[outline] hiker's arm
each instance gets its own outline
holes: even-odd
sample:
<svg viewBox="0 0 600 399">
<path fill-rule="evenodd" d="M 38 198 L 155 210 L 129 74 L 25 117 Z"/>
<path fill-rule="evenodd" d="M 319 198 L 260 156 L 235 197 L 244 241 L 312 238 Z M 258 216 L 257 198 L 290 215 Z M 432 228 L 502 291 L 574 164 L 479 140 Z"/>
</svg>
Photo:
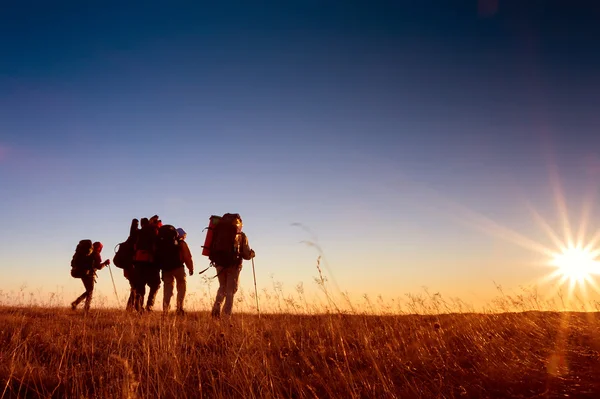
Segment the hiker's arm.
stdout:
<svg viewBox="0 0 600 399">
<path fill-rule="evenodd" d="M 181 244 L 182 252 L 182 258 L 184 263 L 187 267 L 190 273 L 190 276 L 193 272 L 194 268 L 192 256 L 191 252 L 189 248 L 189 247 L 185 241 L 181 241 L 182 245 Z"/>
<path fill-rule="evenodd" d="M 242 257 L 244 260 L 248 260 L 252 259 L 255 255 L 254 251 L 250 248 L 247 236 L 243 233 L 242 234 L 241 240 L 242 238 L 241 247 L 241 253 Z"/>
<path fill-rule="evenodd" d="M 110 259 L 106 259 L 103 263 L 101 260 L 101 258 L 100 254 L 97 254 L 94 258 L 94 269 L 100 270 L 105 266 L 110 264 Z"/>
</svg>

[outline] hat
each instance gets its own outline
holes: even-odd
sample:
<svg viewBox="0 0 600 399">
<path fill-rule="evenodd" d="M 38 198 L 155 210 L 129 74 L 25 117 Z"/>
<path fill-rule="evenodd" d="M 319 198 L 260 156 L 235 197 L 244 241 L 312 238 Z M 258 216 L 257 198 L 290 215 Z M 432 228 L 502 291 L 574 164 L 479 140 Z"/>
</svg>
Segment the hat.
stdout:
<svg viewBox="0 0 600 399">
<path fill-rule="evenodd" d="M 100 242 L 94 242 L 93 244 L 93 248 L 96 249 L 102 250 L 101 249 L 103 248 L 103 244 Z"/>
<path fill-rule="evenodd" d="M 178 234 L 178 237 L 182 238 L 186 238 L 185 237 L 187 234 L 184 229 L 181 228 L 177 228 L 176 230 Z"/>
</svg>

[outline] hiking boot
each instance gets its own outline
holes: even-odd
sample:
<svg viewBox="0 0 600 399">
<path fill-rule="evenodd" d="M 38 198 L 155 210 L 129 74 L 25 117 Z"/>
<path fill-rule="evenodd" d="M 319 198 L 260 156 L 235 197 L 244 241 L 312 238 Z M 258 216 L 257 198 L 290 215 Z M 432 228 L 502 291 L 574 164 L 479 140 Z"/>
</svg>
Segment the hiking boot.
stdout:
<svg viewBox="0 0 600 399">
<path fill-rule="evenodd" d="M 176 311 L 176 315 L 179 316 L 185 316 L 185 311 L 182 309 L 177 309 Z"/>
<path fill-rule="evenodd" d="M 71 306 L 71 310 L 74 310 L 72 311 L 76 310 L 78 303 L 74 302 L 73 302 L 69 305 Z"/>
</svg>

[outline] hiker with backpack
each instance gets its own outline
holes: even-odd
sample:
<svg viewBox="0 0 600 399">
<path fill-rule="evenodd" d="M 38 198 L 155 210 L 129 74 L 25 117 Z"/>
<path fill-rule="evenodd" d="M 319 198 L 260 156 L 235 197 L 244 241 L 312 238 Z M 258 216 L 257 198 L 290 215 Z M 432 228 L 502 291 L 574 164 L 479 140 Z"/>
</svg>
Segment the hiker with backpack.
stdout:
<svg viewBox="0 0 600 399">
<path fill-rule="evenodd" d="M 156 215 L 150 219 L 144 218 L 141 221 L 141 229 L 137 234 L 137 238 L 133 265 L 133 269 L 135 292 L 134 308 L 139 312 L 144 311 L 144 300 L 147 284 L 150 288 L 145 309 L 148 312 L 152 311 L 156 295 L 160 287 L 160 270 L 155 262 L 155 249 L 160 221 Z"/>
<path fill-rule="evenodd" d="M 123 268 L 124 277 L 128 280 L 130 287 L 130 294 L 126 306 L 126 310 L 130 311 L 134 309 L 135 301 L 135 276 L 133 268 L 133 261 L 135 254 L 135 245 L 139 232 L 139 223 L 138 219 L 134 218 L 131 223 L 129 236 L 126 241 L 127 249 L 127 265 Z"/>
<path fill-rule="evenodd" d="M 125 241 L 118 244 L 115 248 L 115 254 L 113 258 L 113 264 L 118 268 L 123 269 L 123 275 L 128 280 L 130 287 L 130 294 L 126 306 L 126 310 L 130 311 L 134 309 L 136 295 L 135 286 L 136 288 L 134 266 L 135 246 L 139 232 L 139 220 L 134 218 L 131 222 L 129 236 Z"/>
<path fill-rule="evenodd" d="M 176 315 L 185 315 L 183 307 L 186 291 L 186 275 L 184 265 L 188 268 L 190 275 L 193 275 L 193 262 L 190 250 L 185 240 L 186 233 L 182 228 L 176 229 L 170 225 L 162 225 L 159 230 L 156 248 L 156 261 L 158 266 L 162 272 L 162 281 L 164 282 L 163 301 L 163 312 L 168 313 L 174 288 L 174 282 L 177 281 Z"/>
<path fill-rule="evenodd" d="M 93 295 L 94 286 L 96 281 L 96 270 L 100 270 L 111 263 L 109 258 L 102 262 L 101 253 L 104 245 L 100 242 L 95 242 L 92 244 L 91 240 L 81 240 L 77 247 L 71 263 L 72 268 L 71 273 L 72 277 L 81 279 L 86 291 L 70 304 L 73 311 L 85 299 L 84 311 L 89 311 Z"/>
<path fill-rule="evenodd" d="M 225 315 L 230 316 L 232 312 L 234 296 L 238 289 L 239 281 L 239 276 L 242 268 L 243 260 L 252 260 L 255 256 L 255 252 L 250 248 L 247 236 L 242 231 L 243 225 L 242 220 L 239 214 L 227 213 L 219 218 L 215 216 L 211 217 L 211 223 L 216 222 L 211 232 L 211 240 L 209 254 L 209 258 L 212 264 L 216 267 L 219 286 L 211 314 L 215 318 L 219 318 L 222 311 Z"/>
</svg>

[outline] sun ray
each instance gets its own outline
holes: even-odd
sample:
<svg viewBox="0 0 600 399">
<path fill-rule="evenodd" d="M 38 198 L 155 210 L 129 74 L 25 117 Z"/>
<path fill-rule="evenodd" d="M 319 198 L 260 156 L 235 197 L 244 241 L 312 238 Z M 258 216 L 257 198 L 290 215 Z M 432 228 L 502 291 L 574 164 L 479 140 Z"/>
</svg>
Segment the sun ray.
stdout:
<svg viewBox="0 0 600 399">
<path fill-rule="evenodd" d="M 593 259 L 597 258 L 600 254 L 600 248 L 592 250 L 581 249 L 584 251 L 588 252 Z"/>
<path fill-rule="evenodd" d="M 447 215 L 455 220 L 459 223 L 483 232 L 491 236 L 494 236 L 517 245 L 521 247 L 551 257 L 556 253 L 552 249 L 507 227 L 500 224 L 492 219 L 442 195 L 434 189 L 413 182 L 403 176 L 399 176 L 400 180 L 403 184 L 411 184 L 413 193 L 419 193 L 422 195 L 427 195 L 430 199 L 434 199 L 439 205 L 436 210 L 443 209 L 447 211 Z"/>
<path fill-rule="evenodd" d="M 559 238 L 557 233 L 553 230 L 543 217 L 528 203 L 526 205 L 529 210 L 532 214 L 535 220 L 538 224 L 544 231 L 548 237 L 556 246 L 559 250 L 563 251 L 565 248 L 564 242 Z"/>
<path fill-rule="evenodd" d="M 517 245 L 525 249 L 528 249 L 550 257 L 554 256 L 556 252 L 540 243 L 530 238 L 507 227 L 502 225 L 490 218 L 460 206 L 460 210 L 463 214 L 465 219 L 460 219 L 461 222 L 492 236 L 499 238 Z"/>
<path fill-rule="evenodd" d="M 593 201 L 596 195 L 590 194 L 586 196 L 583 202 L 578 231 L 576 241 L 576 246 L 583 246 L 590 216 L 593 206 Z"/>
<path fill-rule="evenodd" d="M 567 279 L 567 277 L 565 276 L 561 276 L 561 278 L 559 280 L 559 285 L 561 285 L 561 286 L 565 284 Z"/>
<path fill-rule="evenodd" d="M 567 277 L 563 275 L 562 277 L 561 275 L 557 283 L 558 286 L 563 287 L 567 279 Z"/>
<path fill-rule="evenodd" d="M 569 300 L 572 299 L 574 292 L 576 282 L 574 279 L 570 279 L 569 282 L 568 289 L 568 293 L 567 297 Z"/>
<path fill-rule="evenodd" d="M 590 250 L 596 246 L 596 245 L 600 240 L 600 229 L 598 229 L 594 234 L 587 244 L 584 248 L 584 250 Z"/>
<path fill-rule="evenodd" d="M 573 246 L 573 237 L 566 204 L 560 180 L 559 174 L 557 170 L 556 165 L 552 163 L 549 170 L 550 178 L 550 183 L 554 194 L 554 198 L 556 203 L 557 209 L 563 225 L 565 241 L 566 241 L 568 246 Z"/>
<path fill-rule="evenodd" d="M 595 293 L 600 294 L 600 288 L 597 284 L 595 280 L 590 276 L 589 275 L 586 279 L 587 283 L 592 287 L 595 292 Z"/>
<path fill-rule="evenodd" d="M 585 283 L 584 285 L 585 279 L 585 277 L 575 283 L 580 287 L 583 297 L 586 298 L 588 297 L 587 289 L 587 285 Z"/>
<path fill-rule="evenodd" d="M 565 278 L 558 269 L 554 271 L 543 276 L 538 279 L 539 282 L 543 284 L 549 282 L 558 278 L 560 278 L 559 281 Z"/>
</svg>

